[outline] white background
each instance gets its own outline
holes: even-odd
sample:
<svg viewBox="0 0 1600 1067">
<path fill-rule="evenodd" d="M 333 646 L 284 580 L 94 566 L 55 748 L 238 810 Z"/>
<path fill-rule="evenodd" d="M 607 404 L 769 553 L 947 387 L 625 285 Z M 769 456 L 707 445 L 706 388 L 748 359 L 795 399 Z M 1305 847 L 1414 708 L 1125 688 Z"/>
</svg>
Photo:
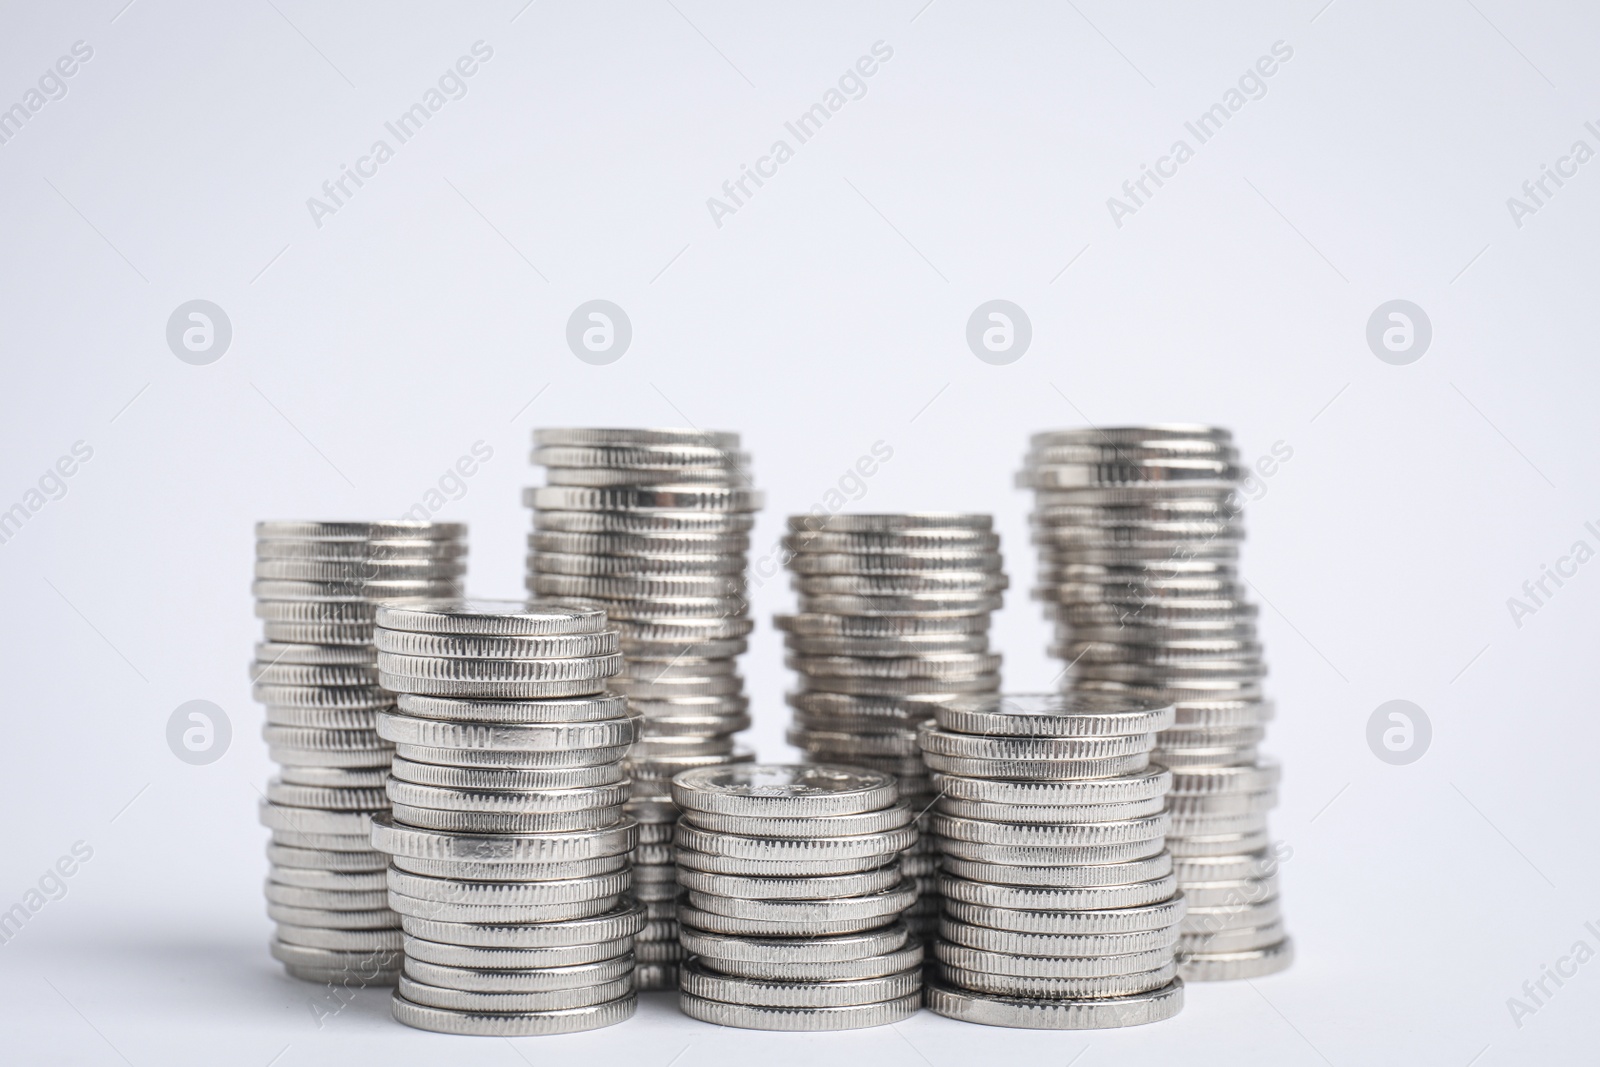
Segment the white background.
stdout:
<svg viewBox="0 0 1600 1067">
<path fill-rule="evenodd" d="M 1591 163 L 1518 228 L 1505 202 L 1600 119 L 1593 49 L 1600 16 L 1580 5 L 1486 0 L 997 5 L 951 0 L 759 6 L 691 0 L 629 4 L 194 2 L 105 0 L 80 4 L 7 3 L 0 15 L 0 107 L 12 105 L 78 40 L 95 54 L 0 152 L 0 307 L 6 376 L 0 400 L 0 509 L 18 501 L 80 439 L 94 455 L 0 552 L 7 690 L 0 908 L 10 907 L 79 839 L 94 855 L 0 952 L 0 1015 L 9 1063 L 547 1063 L 969 1063 L 1484 1064 L 1573 1061 L 1591 1052 L 1600 963 L 1586 964 L 1518 1027 L 1506 1003 L 1600 921 L 1592 796 L 1598 563 L 1584 567 L 1518 628 L 1505 603 L 1597 521 L 1594 320 L 1600 163 Z M 658 995 L 628 1024 L 590 1035 L 511 1042 L 438 1038 L 393 1024 L 379 992 L 316 1024 L 317 987 L 290 981 L 268 957 L 257 789 L 271 773 L 250 693 L 252 523 L 261 518 L 377 518 L 404 513 L 479 439 L 495 454 L 437 516 L 471 523 L 473 591 L 504 596 L 521 590 L 528 435 L 538 425 L 692 425 L 740 430 L 767 495 L 757 553 L 878 440 L 894 449 L 854 510 L 990 510 L 1002 529 L 1013 591 L 995 626 L 1010 690 L 1046 688 L 1055 672 L 1031 586 L 1026 496 L 1010 484 L 1032 430 L 1166 419 L 1230 425 L 1251 458 L 1284 441 L 1294 451 L 1250 510 L 1245 572 L 1258 593 L 1279 713 L 1268 744 L 1287 769 L 1275 831 L 1294 848 L 1283 881 L 1299 962 L 1281 977 L 1193 988 L 1180 1018 L 1136 1031 L 1077 1034 L 991 1030 L 923 1015 L 893 1029 L 812 1038 L 753 1034 L 694 1024 Z M 305 203 L 480 39 L 494 58 L 319 229 Z M 1280 40 L 1294 56 L 1138 213 L 1115 226 L 1105 203 Z M 894 56 L 743 208 L 716 227 L 705 203 L 880 40 Z M 781 578 L 755 589 L 760 627 L 745 662 L 763 756 L 782 757 L 787 677 L 769 618 L 792 598 Z M 233 748 L 212 766 L 185 766 L 166 747 L 167 716 L 196 697 L 218 702 L 233 720 Z M 1016 364 L 990 367 L 965 347 L 966 317 L 992 297 L 1026 308 L 1035 339 Z M 566 350 L 566 318 L 593 297 L 625 307 L 635 338 L 620 362 L 591 367 Z M 1424 759 L 1395 768 L 1367 749 L 1367 717 L 1394 697 L 1421 704 L 1435 731 Z M 1380 363 L 1363 337 L 1372 310 L 1399 297 L 1426 309 L 1434 342 L 1413 366 Z M 180 363 L 164 342 L 167 316 L 195 297 L 226 309 L 234 341 L 211 366 Z"/>
</svg>

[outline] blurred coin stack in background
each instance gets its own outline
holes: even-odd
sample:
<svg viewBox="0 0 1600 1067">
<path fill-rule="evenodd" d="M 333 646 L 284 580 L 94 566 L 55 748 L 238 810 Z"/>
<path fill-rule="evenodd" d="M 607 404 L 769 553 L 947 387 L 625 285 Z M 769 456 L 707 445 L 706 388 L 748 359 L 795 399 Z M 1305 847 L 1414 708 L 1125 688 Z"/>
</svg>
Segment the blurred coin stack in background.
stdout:
<svg viewBox="0 0 1600 1067">
<path fill-rule="evenodd" d="M 798 1031 L 841 1030 L 889 1024 L 910 1017 L 921 1007 L 923 949 L 899 917 L 917 900 L 916 884 L 903 873 L 899 857 L 916 842 L 915 813 L 898 799 L 894 776 L 846 766 L 746 764 L 681 772 L 672 782 L 672 794 L 682 812 L 676 831 L 678 876 L 687 892 L 680 909 L 679 934 L 689 958 L 680 967 L 680 1004 L 686 1015 L 715 1024 L 756 1029 Z"/>
<path fill-rule="evenodd" d="M 1047 432 L 1035 435 L 1018 484 L 1035 490 L 1034 539 L 1042 551 L 1037 594 L 1058 624 L 1052 652 L 1072 666 L 1066 684 L 1079 691 L 1139 696 L 1176 703 L 1176 722 L 1163 732 L 1153 758 L 1174 771 L 1168 843 L 1190 907 L 1180 948 L 1181 974 L 1192 980 L 1253 977 L 1284 969 L 1292 960 L 1292 947 L 1280 918 L 1275 854 L 1269 846 L 1267 815 L 1276 802 L 1277 767 L 1260 761 L 1257 746 L 1274 711 L 1260 689 L 1266 671 L 1255 623 L 1257 608 L 1247 601 L 1238 570 L 1243 488 L 1256 473 L 1241 465 L 1229 431 L 1205 426 L 1159 425 Z"/>
<path fill-rule="evenodd" d="M 625 667 L 611 684 L 641 720 L 641 733 L 627 761 L 634 792 L 629 810 L 639 823 L 639 846 L 634 856 L 634 887 L 651 920 L 638 941 L 640 990 L 675 989 L 681 951 L 676 932 L 677 888 L 670 850 L 675 812 L 669 782 L 679 770 L 750 760 L 750 752 L 735 749 L 733 735 L 750 725 L 743 680 L 735 668 L 753 625 L 745 596 L 749 532 L 760 504 L 737 433 L 685 429 L 606 429 L 560 428 L 535 431 L 532 461 L 546 468 L 546 485 L 524 494 L 534 516 L 528 556 L 528 589 L 537 596 L 602 607 L 620 634 Z"/>
<path fill-rule="evenodd" d="M 917 729 L 940 704 L 959 695 L 998 692 L 1001 655 L 989 650 L 990 615 L 1000 607 L 1007 582 L 990 515 L 955 513 L 809 515 L 790 517 L 785 553 L 799 601 L 798 613 L 774 620 L 785 633 L 786 664 L 800 674 L 800 687 L 786 697 L 794 712 L 788 739 L 814 762 L 856 765 L 897 775 L 902 800 L 922 815 L 936 794 L 917 744 Z M 906 919 L 919 938 L 931 934 L 938 917 L 933 840 L 925 834 L 905 865 L 923 894 Z"/>
<path fill-rule="evenodd" d="M 465 569 L 466 531 L 461 524 L 396 521 L 364 522 L 259 522 L 253 590 L 264 633 L 251 669 L 254 698 L 266 707 L 264 735 L 279 772 L 267 785 L 260 818 L 272 831 L 266 892 L 269 914 L 278 925 L 270 949 L 294 977 L 340 985 L 394 984 L 399 969 L 400 923 L 385 901 L 384 857 L 371 848 L 369 817 L 389 807 L 383 788 L 393 748 L 376 733 L 376 719 L 394 700 L 378 684 L 373 637 L 375 602 L 388 596 L 457 595 Z"/>
<path fill-rule="evenodd" d="M 636 823 L 623 812 L 629 789 L 621 762 L 637 731 L 623 698 L 605 691 L 621 664 L 618 635 L 597 609 L 535 602 L 440 599 L 392 601 L 379 608 L 375 638 L 380 682 L 397 695 L 397 710 L 378 715 L 378 732 L 396 748 L 386 789 L 393 811 L 372 818 L 372 843 L 390 858 L 388 900 L 407 936 L 392 1013 L 403 1023 L 438 1032 L 508 1037 L 592 1030 L 627 1019 L 635 1009 L 633 944 L 646 919 L 629 892 L 628 855 L 636 843 Z"/>
<path fill-rule="evenodd" d="M 919 740 L 941 790 L 930 825 L 940 853 L 943 912 L 933 952 L 937 960 L 926 1001 L 934 1012 L 972 1023 L 1043 1029 L 1086 1029 L 1138 1025 L 1171 1017 L 1183 1007 L 1183 981 L 1176 977 L 1175 950 L 1186 911 L 1163 840 L 1169 818 L 1163 808 L 1171 773 L 1149 761 L 1159 730 L 1172 722 L 1173 708 L 1139 698 L 1096 694 L 1033 694 L 953 700 L 937 708 L 935 721 L 921 726 Z"/>
</svg>

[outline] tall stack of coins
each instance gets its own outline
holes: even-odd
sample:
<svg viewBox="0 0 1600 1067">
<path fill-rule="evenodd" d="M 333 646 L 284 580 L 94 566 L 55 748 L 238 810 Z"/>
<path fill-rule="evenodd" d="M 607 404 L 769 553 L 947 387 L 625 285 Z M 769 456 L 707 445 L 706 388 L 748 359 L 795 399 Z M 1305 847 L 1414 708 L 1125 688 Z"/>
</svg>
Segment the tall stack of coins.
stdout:
<svg viewBox="0 0 1600 1067">
<path fill-rule="evenodd" d="M 751 754 L 735 749 L 733 735 L 749 726 L 748 703 L 736 665 L 752 626 L 745 597 L 748 538 L 762 496 L 752 486 L 738 434 L 688 429 L 560 429 L 537 430 L 532 460 L 546 468 L 546 486 L 528 490 L 524 499 L 533 509 L 534 528 L 529 538 L 528 587 L 534 594 L 602 607 L 621 634 L 625 664 L 611 688 L 626 696 L 643 729 L 627 763 L 634 787 L 629 812 L 639 823 L 640 845 L 634 857 L 635 890 L 651 918 L 638 947 L 640 989 L 674 989 L 681 952 L 674 925 L 678 894 L 671 854 L 672 827 L 677 815 L 667 787 L 678 770 L 750 760 Z"/>
<path fill-rule="evenodd" d="M 791 516 L 785 550 L 799 602 L 799 613 L 774 620 L 785 633 L 788 665 L 800 674 L 801 687 L 786 698 L 795 711 L 788 739 L 815 762 L 856 764 L 898 775 L 901 797 L 918 813 L 925 812 L 936 794 L 917 744 L 917 726 L 931 718 L 937 706 L 959 695 L 997 692 L 1001 657 L 987 645 L 991 614 L 1000 606 L 1006 585 L 998 539 L 988 515 L 950 513 Z M 931 934 L 938 917 L 932 838 L 924 836 L 907 866 L 923 893 L 907 920 L 919 937 Z"/>
<path fill-rule="evenodd" d="M 808 765 L 744 765 L 686 771 L 673 778 L 672 794 L 683 813 L 676 830 L 678 877 L 688 892 L 680 910 L 680 937 L 689 956 L 680 973 L 680 1006 L 687 1015 L 716 1024 L 764 1030 L 842 1030 L 893 1023 L 914 1014 L 921 1005 L 922 948 L 899 917 L 916 901 L 916 885 L 904 875 L 898 858 L 917 839 L 913 811 L 897 798 L 895 779 L 889 775 L 851 767 Z"/>
<path fill-rule="evenodd" d="M 386 904 L 382 855 L 371 848 L 369 817 L 388 808 L 383 786 L 393 748 L 376 733 L 376 718 L 394 699 L 379 687 L 372 641 L 375 601 L 385 597 L 458 594 L 465 567 L 465 527 L 451 522 L 259 522 L 253 592 L 264 633 L 252 667 L 253 695 L 266 709 L 264 735 L 279 772 L 268 784 L 260 816 L 272 832 L 266 893 L 269 915 L 278 923 L 270 951 L 294 977 L 346 986 L 394 983 L 399 968 L 400 922 Z"/>
<path fill-rule="evenodd" d="M 1149 762 L 1157 731 L 1172 723 L 1172 707 L 1129 697 L 1041 694 L 956 700 L 940 706 L 918 736 L 941 788 L 931 826 L 941 854 L 943 914 L 934 948 L 937 978 L 929 979 L 928 1006 L 939 1014 L 979 1024 L 1046 1029 L 1090 1029 L 1144 1024 L 1171 1017 L 1183 1007 L 1183 981 L 1176 976 L 1175 949 L 1186 910 L 1162 838 L 1169 822 L 1163 805 L 1171 774 Z"/>
<path fill-rule="evenodd" d="M 1063 431 L 1035 435 L 1019 484 L 1035 489 L 1034 535 L 1041 548 L 1041 582 L 1037 591 L 1058 623 L 1053 653 L 1073 665 L 1067 684 L 1080 691 L 1126 694 L 1176 702 L 1176 722 L 1162 734 L 1154 758 L 1174 771 L 1169 842 L 1190 908 L 1181 945 L 1182 973 L 1191 980 L 1255 977 L 1281 970 L 1293 961 L 1279 910 L 1276 858 L 1269 846 L 1267 816 L 1276 803 L 1277 766 L 1260 761 L 1257 746 L 1274 711 L 1260 688 L 1266 670 L 1256 632 L 1256 608 L 1246 598 L 1237 563 L 1243 533 L 1241 488 L 1249 476 L 1227 430 L 1204 426 L 1168 425 Z"/>
<path fill-rule="evenodd" d="M 635 1009 L 633 943 L 645 922 L 643 909 L 629 894 L 628 854 L 636 844 L 636 824 L 623 813 L 629 790 L 621 762 L 637 731 L 623 699 L 604 690 L 621 665 L 617 635 L 599 610 L 545 603 L 438 599 L 390 601 L 379 608 L 375 639 L 381 684 L 397 694 L 397 710 L 379 715 L 378 732 L 396 748 L 387 790 L 393 812 L 372 818 L 372 845 L 389 856 L 388 899 L 405 932 L 404 959 L 392 1012 L 402 1023 L 438 1032 L 509 1037 L 596 1029 L 629 1018 Z"/>
</svg>

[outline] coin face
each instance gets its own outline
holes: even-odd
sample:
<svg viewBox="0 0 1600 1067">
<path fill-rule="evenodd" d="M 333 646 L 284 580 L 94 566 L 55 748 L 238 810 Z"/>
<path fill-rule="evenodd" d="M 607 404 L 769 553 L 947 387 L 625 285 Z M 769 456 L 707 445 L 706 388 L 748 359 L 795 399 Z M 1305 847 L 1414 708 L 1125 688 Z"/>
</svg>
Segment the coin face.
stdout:
<svg viewBox="0 0 1600 1067">
<path fill-rule="evenodd" d="M 847 815 L 876 810 L 893 803 L 897 792 L 892 776 L 848 767 L 807 764 L 751 764 L 700 768 L 680 774 L 674 779 L 674 796 L 682 806 L 704 811 L 757 815 Z"/>
</svg>

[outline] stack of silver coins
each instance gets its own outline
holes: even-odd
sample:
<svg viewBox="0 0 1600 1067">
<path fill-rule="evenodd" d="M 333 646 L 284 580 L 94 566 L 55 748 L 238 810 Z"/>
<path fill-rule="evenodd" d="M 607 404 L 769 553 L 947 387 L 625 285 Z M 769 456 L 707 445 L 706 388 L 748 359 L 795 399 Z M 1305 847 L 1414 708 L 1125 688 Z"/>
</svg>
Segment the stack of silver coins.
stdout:
<svg viewBox="0 0 1600 1067">
<path fill-rule="evenodd" d="M 372 817 L 372 843 L 392 860 L 386 881 L 389 902 L 407 936 L 392 1014 L 407 1025 L 440 1032 L 509 1037 L 596 1029 L 629 1018 L 635 1009 L 633 943 L 646 920 L 629 893 L 628 855 L 636 843 L 635 823 L 623 813 L 629 790 L 621 762 L 637 730 L 623 699 L 604 690 L 621 665 L 617 635 L 599 610 L 538 602 L 438 599 L 390 601 L 379 608 L 375 638 L 380 682 L 397 695 L 397 710 L 379 715 L 378 732 L 396 748 L 387 790 L 393 812 Z"/>
<path fill-rule="evenodd" d="M 386 905 L 383 856 L 370 847 L 369 818 L 389 807 L 383 788 L 393 748 L 376 733 L 376 717 L 394 701 L 378 684 L 373 643 L 374 601 L 393 596 L 457 594 L 465 567 L 465 527 L 450 522 L 259 522 L 253 592 L 264 632 L 251 670 L 254 698 L 266 706 L 264 735 L 279 772 L 268 784 L 260 816 L 272 832 L 266 893 L 269 915 L 278 923 L 270 951 L 294 977 L 344 986 L 395 983 L 401 938 L 398 919 Z"/>
<path fill-rule="evenodd" d="M 1276 851 L 1269 844 L 1267 815 L 1277 802 L 1278 767 L 1260 760 L 1257 747 L 1274 710 L 1261 691 L 1266 670 L 1256 628 L 1257 607 L 1248 602 L 1238 571 L 1243 484 L 1249 476 L 1227 430 L 1205 426 L 1161 425 L 1052 432 L 1036 435 L 1018 483 L 1035 489 L 1034 536 L 1041 549 L 1041 581 L 1036 594 L 1047 603 L 1058 627 L 1052 652 L 1072 666 L 1065 683 L 1080 691 L 1125 694 L 1176 702 L 1176 721 L 1161 736 L 1154 758 L 1174 771 L 1169 842 L 1190 908 L 1181 947 L 1183 977 L 1195 980 L 1253 977 L 1280 971 L 1292 962 L 1292 942 L 1286 937 L 1279 906 Z"/>
<path fill-rule="evenodd" d="M 787 697 L 794 713 L 788 740 L 815 761 L 868 767 L 898 775 L 902 799 L 922 814 L 936 794 L 917 745 L 917 727 L 932 717 L 937 706 L 957 696 L 998 692 L 1001 656 L 989 650 L 988 630 L 1007 583 L 990 515 L 957 513 L 791 516 L 784 552 L 799 599 L 799 613 L 774 620 L 785 633 L 788 665 L 800 674 L 800 688 Z M 920 937 L 931 934 L 938 918 L 933 841 L 926 834 L 906 866 L 923 892 L 906 920 Z"/>
<path fill-rule="evenodd" d="M 532 461 L 546 468 L 546 486 L 526 491 L 535 526 L 529 537 L 527 588 L 536 595 L 603 607 L 621 635 L 624 666 L 611 688 L 626 696 L 643 729 L 627 763 L 634 790 L 629 812 L 639 822 L 639 847 L 634 857 L 635 891 L 649 913 L 649 924 L 639 937 L 639 989 L 675 990 L 681 950 L 676 933 L 677 886 L 671 856 L 672 829 L 677 813 L 669 794 L 669 781 L 679 770 L 750 760 L 750 752 L 735 749 L 734 734 L 749 727 L 748 701 L 736 666 L 753 625 L 745 597 L 749 533 L 762 496 L 750 486 L 749 461 L 734 433 L 685 429 L 605 429 L 561 428 L 536 431 Z"/>
<path fill-rule="evenodd" d="M 852 767 L 813 765 L 744 765 L 686 771 L 673 778 L 672 794 L 683 813 L 676 830 L 678 876 L 687 892 L 680 909 L 680 937 L 688 955 L 680 974 L 680 1006 L 687 1015 L 716 1024 L 755 1029 L 797 1031 L 841 1030 L 889 1024 L 909 1017 L 921 1007 L 923 949 L 899 917 L 917 900 L 915 883 L 904 875 L 899 858 L 917 839 L 913 811 L 899 800 L 892 775 Z"/>
<path fill-rule="evenodd" d="M 941 786 L 931 827 L 941 855 L 943 914 L 933 951 L 938 962 L 927 989 L 928 1006 L 939 1014 L 979 1024 L 1046 1029 L 1087 1029 L 1137 1025 L 1169 1018 L 1183 1007 L 1183 982 L 1176 974 L 1175 950 L 1186 911 L 1163 840 L 1169 818 L 1163 808 L 1171 773 L 1149 761 L 1157 731 L 1172 723 L 1173 708 L 1133 697 L 1032 694 L 956 700 L 936 708 L 936 719 L 919 730 L 924 753 Z"/>
</svg>

